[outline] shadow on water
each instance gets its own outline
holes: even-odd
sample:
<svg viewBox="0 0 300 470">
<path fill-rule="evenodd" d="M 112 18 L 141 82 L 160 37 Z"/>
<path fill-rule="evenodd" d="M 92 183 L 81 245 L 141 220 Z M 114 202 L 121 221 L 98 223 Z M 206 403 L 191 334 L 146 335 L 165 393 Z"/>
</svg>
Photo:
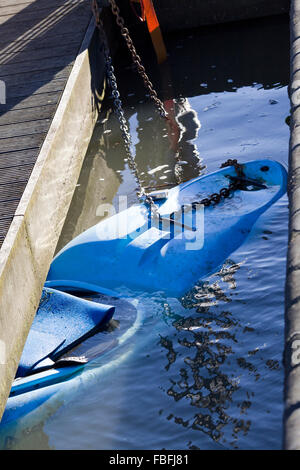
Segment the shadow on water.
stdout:
<svg viewBox="0 0 300 470">
<path fill-rule="evenodd" d="M 170 35 L 165 38 L 168 52 L 168 62 L 160 66 L 157 65 L 149 38 L 139 42 L 137 37 L 137 49 L 141 56 L 147 72 L 167 110 L 171 118 L 171 123 L 167 123 L 162 119 L 157 119 L 157 115 L 142 82 L 125 49 L 121 49 L 115 60 L 115 66 L 119 89 L 125 109 L 125 114 L 130 124 L 133 116 L 132 131 L 136 131 L 134 152 L 142 182 L 147 186 L 155 185 L 155 178 L 149 176 L 148 171 L 161 164 L 162 156 L 169 167 L 169 174 L 164 183 L 176 184 L 174 177 L 179 170 L 182 181 L 197 176 L 207 164 L 200 155 L 195 143 L 202 126 L 197 114 L 190 104 L 189 99 L 195 96 L 199 97 L 215 93 L 234 92 L 244 87 L 259 85 L 266 90 L 279 86 L 287 86 L 289 78 L 289 17 L 284 15 L 279 16 L 211 27 L 205 27 L 189 33 Z M 107 137 L 112 154 L 120 152 L 121 137 L 115 117 L 111 117 L 108 127 L 112 132 Z M 112 155 L 108 162 L 115 169 L 114 162 L 117 162 L 118 170 L 122 169 L 118 160 Z M 180 169 L 176 168 L 176 162 L 184 162 Z"/>
<path fill-rule="evenodd" d="M 255 83 L 259 83 L 266 89 L 271 88 L 277 83 L 288 85 L 289 59 L 290 55 L 289 46 L 289 15 L 283 15 L 240 22 L 204 27 L 189 32 L 170 34 L 164 38 L 166 43 L 168 54 L 167 64 L 157 65 L 150 40 L 144 35 L 141 42 L 137 42 L 136 46 L 155 89 L 158 89 L 160 98 L 164 100 L 176 98 L 197 96 L 214 92 L 232 91 L 245 86 L 251 86 Z M 119 84 L 120 92 L 126 106 L 134 105 L 137 99 L 144 99 L 144 90 L 142 80 L 132 79 L 133 75 L 131 61 L 125 48 L 119 52 L 115 62 L 116 70 L 122 77 Z"/>
</svg>

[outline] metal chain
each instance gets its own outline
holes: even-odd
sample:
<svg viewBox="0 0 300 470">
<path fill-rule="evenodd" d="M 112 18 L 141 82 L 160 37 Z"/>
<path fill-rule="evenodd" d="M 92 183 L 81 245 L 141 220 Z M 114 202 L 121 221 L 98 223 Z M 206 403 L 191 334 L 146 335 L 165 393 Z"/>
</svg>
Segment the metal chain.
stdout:
<svg viewBox="0 0 300 470">
<path fill-rule="evenodd" d="M 102 40 L 103 47 L 106 65 L 106 70 L 108 82 L 111 88 L 115 111 L 119 121 L 126 152 L 129 167 L 134 174 L 138 187 L 138 193 L 139 197 L 143 197 L 145 201 L 151 207 L 151 217 L 162 218 L 158 212 L 159 208 L 155 203 L 153 199 L 142 186 L 138 174 L 137 166 L 134 158 L 131 152 L 131 138 L 125 117 L 115 75 L 109 50 L 102 22 L 100 17 L 100 13 L 97 0 L 92 0 L 92 7 L 95 17 L 96 25 L 99 30 Z M 119 9 L 115 3 L 115 0 L 109 0 L 113 12 L 117 18 L 117 22 L 132 54 L 134 62 L 137 64 L 139 73 L 142 75 L 145 83 L 151 91 L 150 95 L 156 104 L 162 116 L 167 118 L 167 114 L 162 103 L 157 97 L 157 95 L 140 62 L 140 58 L 137 54 L 131 39 L 129 35 L 129 31 L 124 26 L 124 21 L 119 13 Z M 218 193 L 213 193 L 200 201 L 196 201 L 191 204 L 192 208 L 199 204 L 202 204 L 207 207 L 211 205 L 215 205 L 230 196 L 232 192 L 239 188 L 239 183 L 236 181 L 230 183 L 228 187 L 222 187 Z M 236 159 L 229 159 L 219 167 L 224 168 L 230 166 L 234 166 L 238 177 L 244 177 L 243 165 L 238 163 Z"/>
<path fill-rule="evenodd" d="M 149 204 L 151 208 L 151 217 L 159 217 L 158 208 L 153 199 L 142 186 L 140 180 L 136 163 L 131 151 L 131 138 L 128 126 L 125 117 L 119 91 L 118 92 L 117 80 L 114 71 L 107 41 L 102 22 L 100 16 L 100 12 L 97 0 L 92 0 L 92 8 L 95 18 L 96 25 L 99 31 L 102 41 L 106 67 L 106 73 L 108 82 L 110 86 L 114 105 L 114 110 L 118 118 L 123 139 L 129 168 L 133 172 L 138 188 L 138 195 L 140 198 L 144 198 L 145 202 Z"/>
<path fill-rule="evenodd" d="M 190 205 L 202 204 L 207 207 L 213 204 L 215 205 L 219 203 L 223 199 L 229 198 L 232 192 L 238 189 L 238 183 L 236 182 L 231 182 L 228 187 L 224 187 L 218 192 L 220 193 L 213 193 L 206 198 L 205 198 L 198 202 L 194 202 Z"/>
<path fill-rule="evenodd" d="M 233 181 L 226 187 L 221 188 L 218 193 L 213 193 L 205 198 L 199 201 L 195 201 L 189 204 L 189 210 L 186 205 L 182 205 L 180 210 L 186 212 L 190 210 L 196 211 L 198 205 L 203 205 L 206 207 L 213 205 L 214 206 L 218 204 L 223 200 L 230 197 L 231 194 L 236 190 L 240 188 L 240 181 Z M 243 175 L 243 166 L 235 160 L 229 159 L 221 165 L 221 169 L 222 168 L 230 166 L 234 166 L 238 177 L 240 180 Z M 181 225 L 181 227 L 191 231 L 195 231 L 197 229 L 183 224 L 181 224 L 174 220 L 175 218 L 175 213 L 171 213 L 169 218 L 165 217 L 160 217 L 160 220 L 169 222 L 171 224 Z M 179 211 L 175 211 L 178 213 Z"/>
<path fill-rule="evenodd" d="M 132 40 L 130 36 L 129 31 L 125 26 L 124 20 L 120 14 L 120 10 L 115 1 L 116 0 L 109 0 L 111 7 L 112 12 L 116 18 L 116 22 L 120 28 L 121 34 L 125 40 L 128 48 L 131 54 L 133 62 L 136 66 L 138 72 L 142 78 L 145 86 L 148 89 L 150 97 L 153 101 L 157 108 L 160 114 L 163 118 L 168 119 L 168 115 L 161 100 L 158 98 L 157 93 L 154 88 L 146 73 L 144 66 L 142 65 L 140 56 L 138 55 Z"/>
<path fill-rule="evenodd" d="M 125 40 L 133 61 L 136 67 L 138 72 L 142 78 L 145 86 L 148 89 L 150 98 L 151 98 L 156 106 L 159 113 L 165 119 L 170 122 L 169 118 L 162 101 L 158 98 L 157 93 L 154 89 L 152 84 L 147 75 L 144 67 L 141 62 L 141 59 L 136 50 L 132 40 L 130 36 L 128 28 L 125 27 L 125 23 L 123 17 L 121 16 L 119 7 L 117 5 L 115 0 L 107 0 L 110 4 L 112 12 L 115 15 L 117 24 L 120 28 L 121 34 Z M 177 162 L 175 165 L 174 176 L 177 184 L 180 184 L 182 181 L 182 174 L 183 170 L 181 165 Z"/>
<path fill-rule="evenodd" d="M 213 204 L 215 205 L 219 203 L 223 199 L 229 198 L 232 192 L 233 192 L 239 188 L 240 184 L 238 181 L 232 181 L 228 187 L 222 187 L 218 193 L 213 193 L 200 201 L 192 203 L 192 206 L 196 204 L 202 204 L 207 207 Z M 224 167 L 234 166 L 236 172 L 238 177 L 244 177 L 243 169 L 243 165 L 238 163 L 236 159 L 228 159 L 227 161 L 221 164 L 220 168 L 226 168 Z"/>
<path fill-rule="evenodd" d="M 109 48 L 107 43 L 107 39 L 105 35 L 103 25 L 100 17 L 100 13 L 98 5 L 97 0 L 93 0 L 92 5 L 97 27 L 100 33 L 102 42 L 105 61 L 106 69 L 106 75 L 108 83 L 110 86 L 113 99 L 115 112 L 118 118 L 124 142 L 126 153 L 130 161 L 133 159 L 131 152 L 131 138 L 123 110 L 122 103 L 118 89 L 117 82 L 114 72 L 114 68 L 112 64 L 112 60 L 109 52 Z M 139 184 L 139 180 L 137 177 L 138 182 Z"/>
</svg>

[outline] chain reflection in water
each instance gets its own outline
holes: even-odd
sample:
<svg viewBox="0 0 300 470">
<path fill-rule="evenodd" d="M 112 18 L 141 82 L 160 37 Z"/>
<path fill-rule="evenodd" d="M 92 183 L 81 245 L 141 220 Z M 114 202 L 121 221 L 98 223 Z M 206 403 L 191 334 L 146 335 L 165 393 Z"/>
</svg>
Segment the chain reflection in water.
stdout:
<svg viewBox="0 0 300 470">
<path fill-rule="evenodd" d="M 236 357 L 235 345 L 239 342 L 239 334 L 248 331 L 231 312 L 223 307 L 231 302 L 231 291 L 236 288 L 235 274 L 241 265 L 228 260 L 215 276 L 220 280 L 211 283 L 207 282 L 197 285 L 186 296 L 181 299 L 181 304 L 186 310 L 191 312 L 190 316 L 176 319 L 172 324 L 176 331 L 177 344 L 169 337 L 161 338 L 160 343 L 167 351 L 167 364 L 164 369 L 180 374 L 177 380 L 172 379 L 167 394 L 177 402 L 181 400 L 188 400 L 191 406 L 185 408 L 185 416 L 175 416 L 171 413 L 168 418 L 178 424 L 205 433 L 215 442 L 221 445 L 237 448 L 238 444 L 239 433 L 247 434 L 251 426 L 251 420 L 240 416 L 246 414 L 251 405 L 251 394 L 240 389 L 240 393 L 246 393 L 245 398 L 237 403 L 233 396 L 240 388 L 238 374 L 233 375 L 230 361 L 234 359 L 237 365 L 234 370 L 247 369 L 252 375 L 254 380 L 258 380 L 259 376 L 256 372 L 256 368 L 248 359 Z M 175 362 L 180 355 L 183 359 L 184 366 L 176 372 Z M 258 351 L 252 351 L 253 355 Z"/>
</svg>

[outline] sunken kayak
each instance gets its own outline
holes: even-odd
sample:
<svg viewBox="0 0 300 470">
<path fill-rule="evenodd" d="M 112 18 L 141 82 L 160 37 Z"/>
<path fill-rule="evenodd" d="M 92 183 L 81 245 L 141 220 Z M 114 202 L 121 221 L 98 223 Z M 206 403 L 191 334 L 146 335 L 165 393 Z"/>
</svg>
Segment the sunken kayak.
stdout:
<svg viewBox="0 0 300 470">
<path fill-rule="evenodd" d="M 236 167 L 230 166 L 174 187 L 157 201 L 160 218 L 151 218 L 149 206 L 145 203 L 133 206 L 103 221 L 81 234 L 63 248 L 53 260 L 45 286 L 69 289 L 82 287 L 97 291 L 105 288 L 121 290 L 123 287 L 147 292 L 161 291 L 167 295 L 178 297 L 194 286 L 195 282 L 216 271 L 226 258 L 244 242 L 257 218 L 286 192 L 287 180 L 286 170 L 280 163 L 269 160 L 257 160 L 248 162 L 242 165 L 243 179 L 230 196 L 222 199 L 219 203 L 206 206 L 196 203 L 228 187 L 231 182 L 237 179 Z"/>
<path fill-rule="evenodd" d="M 44 288 L 42 294 L 39 306 L 25 344 L 17 372 L 16 377 L 24 377 L 41 371 L 44 369 L 52 368 L 61 357 L 70 350 L 98 331 L 110 321 L 115 311 L 115 306 L 100 304 L 76 297 L 69 294 L 51 289 Z"/>
<path fill-rule="evenodd" d="M 141 323 L 141 308 L 135 299 L 123 299 L 113 292 L 100 294 L 92 297 L 92 301 L 79 298 L 66 293 L 44 288 L 39 307 L 27 339 L 20 362 L 16 377 L 13 383 L 0 426 L 0 441 L 6 426 L 16 422 L 22 418 L 30 419 L 34 415 L 37 420 L 42 419 L 42 415 L 54 409 L 67 400 L 71 400 L 76 390 L 80 390 L 82 385 L 101 373 L 100 360 L 106 368 L 113 367 L 115 362 L 120 362 L 122 354 L 118 354 L 117 361 L 112 355 L 114 350 L 124 344 L 135 332 Z"/>
</svg>

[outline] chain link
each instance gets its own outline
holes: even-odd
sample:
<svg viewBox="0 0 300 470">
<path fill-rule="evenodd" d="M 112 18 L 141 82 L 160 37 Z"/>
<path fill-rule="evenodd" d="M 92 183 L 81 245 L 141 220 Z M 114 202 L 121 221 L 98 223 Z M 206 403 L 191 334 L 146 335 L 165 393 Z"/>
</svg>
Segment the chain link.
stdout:
<svg viewBox="0 0 300 470">
<path fill-rule="evenodd" d="M 200 201 L 193 202 L 191 205 L 201 204 L 207 207 L 213 204 L 214 205 L 218 204 L 223 199 L 229 198 L 232 192 L 234 192 L 237 188 L 238 190 L 238 183 L 236 182 L 231 182 L 228 187 L 224 187 L 218 192 L 220 193 L 212 193 L 209 197 L 205 198 Z"/>
<path fill-rule="evenodd" d="M 221 165 L 220 168 L 224 168 L 230 166 L 234 166 L 235 169 L 238 176 L 240 177 L 244 177 L 243 169 L 243 165 L 238 163 L 237 160 L 238 159 L 229 159 Z"/>
</svg>

